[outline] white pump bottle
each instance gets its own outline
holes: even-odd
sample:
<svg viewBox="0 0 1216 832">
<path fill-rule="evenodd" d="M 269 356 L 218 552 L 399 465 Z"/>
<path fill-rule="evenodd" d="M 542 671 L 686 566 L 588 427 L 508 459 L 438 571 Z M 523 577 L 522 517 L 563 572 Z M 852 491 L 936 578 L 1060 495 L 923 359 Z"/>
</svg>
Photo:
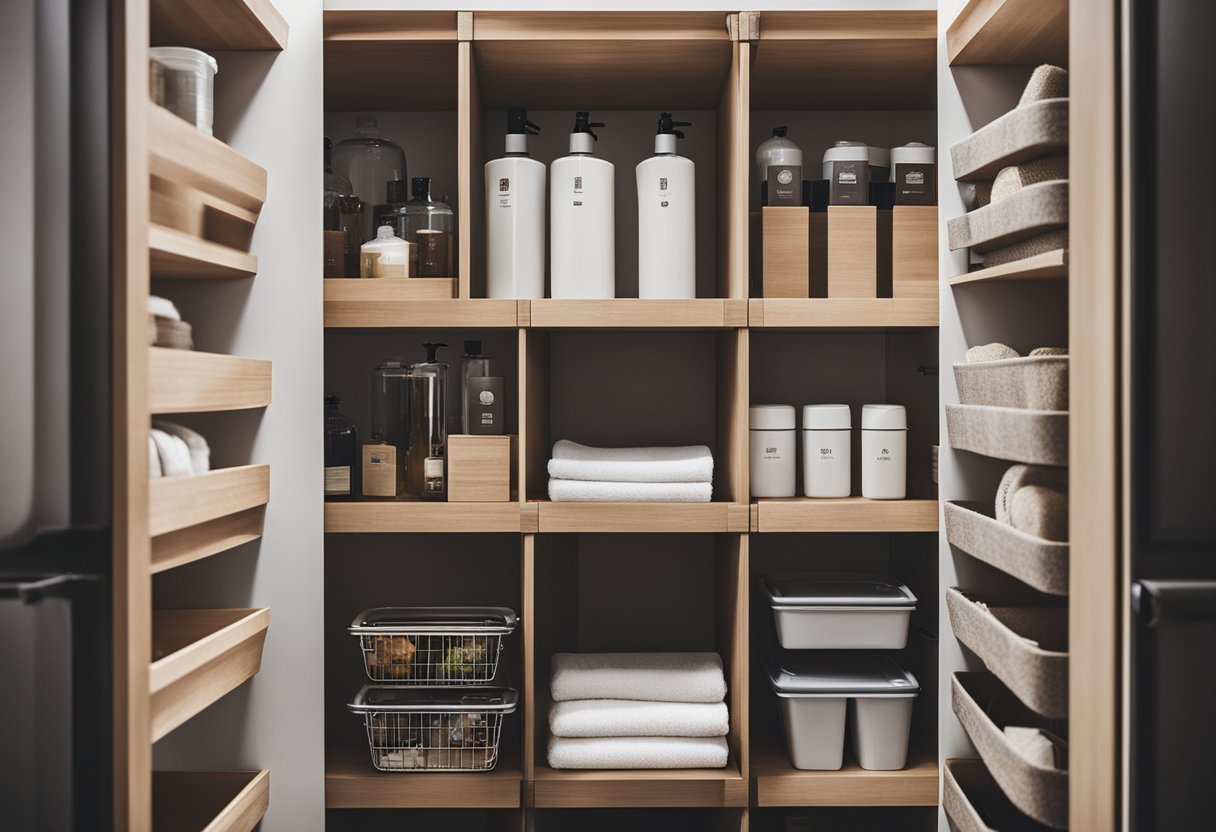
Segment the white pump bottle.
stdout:
<svg viewBox="0 0 1216 832">
<path fill-rule="evenodd" d="M 695 240 L 695 165 L 690 159 L 677 155 L 677 140 L 685 136 L 677 127 L 692 126 L 687 122 L 672 121 L 672 113 L 663 112 L 660 117 L 655 142 L 655 155 L 638 164 L 636 168 L 639 230 L 639 298 L 691 299 L 696 297 Z"/>
<path fill-rule="evenodd" d="M 491 298 L 543 298 L 545 291 L 545 191 L 546 169 L 544 164 L 528 156 L 527 135 L 539 133 L 539 127 L 527 120 L 527 109 L 513 106 L 508 112 L 508 131 L 506 135 L 506 156 L 485 163 L 485 178 L 487 243 L 487 296 Z"/>
<path fill-rule="evenodd" d="M 555 161 L 551 164 L 550 203 L 551 247 L 550 251 L 551 293 L 552 298 L 610 299 L 615 297 L 615 242 L 614 231 L 615 165 L 592 155 L 597 137 L 591 129 L 605 125 L 591 122 L 588 112 L 578 112 L 570 141 L 570 154 Z"/>
</svg>

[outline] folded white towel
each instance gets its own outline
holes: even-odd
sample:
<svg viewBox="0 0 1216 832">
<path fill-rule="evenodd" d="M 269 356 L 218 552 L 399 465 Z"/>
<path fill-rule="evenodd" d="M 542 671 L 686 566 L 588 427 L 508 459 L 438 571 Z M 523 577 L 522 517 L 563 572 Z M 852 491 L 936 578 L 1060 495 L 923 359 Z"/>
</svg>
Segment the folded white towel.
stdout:
<svg viewBox="0 0 1216 832">
<path fill-rule="evenodd" d="M 560 653 L 553 656 L 550 688 L 553 702 L 594 699 L 619 699 L 654 702 L 713 703 L 723 702 L 727 690 L 720 656 L 715 653 Z"/>
<path fill-rule="evenodd" d="M 696 483 L 679 483 L 609 482 L 549 478 L 549 498 L 555 502 L 708 502 L 712 501 L 712 484 L 708 482 Z"/>
<path fill-rule="evenodd" d="M 161 468 L 162 475 L 166 477 L 189 475 L 193 473 L 189 448 L 185 442 L 179 437 L 171 435 L 154 427 L 151 431 L 151 436 L 156 446 Z"/>
<path fill-rule="evenodd" d="M 666 447 L 602 448 L 582 445 L 568 440 L 560 440 L 554 446 L 547 472 L 554 478 L 585 481 L 651 483 L 711 483 L 713 474 L 713 459 L 711 450 L 705 445 Z"/>
<path fill-rule="evenodd" d="M 182 440 L 186 445 L 189 451 L 191 463 L 191 473 L 196 474 L 205 473 L 210 470 L 210 452 L 209 445 L 204 437 L 196 431 L 178 424 L 161 420 L 153 420 L 153 427 Z"/>
<path fill-rule="evenodd" d="M 553 769 L 666 769 L 689 768 L 722 768 L 726 766 L 729 752 L 725 738 L 647 737 L 574 738 L 551 737 L 548 749 L 548 763 Z"/>
<path fill-rule="evenodd" d="M 166 298 L 155 296 L 149 296 L 148 301 L 148 313 L 156 317 L 167 318 L 176 321 L 181 321 L 180 314 L 174 303 L 170 300 Z"/>
<path fill-rule="evenodd" d="M 645 702 L 610 699 L 554 702 L 549 713 L 550 734 L 559 737 L 705 737 L 726 736 L 729 728 L 728 708 L 724 702 L 704 703 Z"/>
<path fill-rule="evenodd" d="M 163 476 L 158 449 L 154 437 L 149 433 L 148 441 L 149 461 L 149 478 L 158 478 Z"/>
</svg>

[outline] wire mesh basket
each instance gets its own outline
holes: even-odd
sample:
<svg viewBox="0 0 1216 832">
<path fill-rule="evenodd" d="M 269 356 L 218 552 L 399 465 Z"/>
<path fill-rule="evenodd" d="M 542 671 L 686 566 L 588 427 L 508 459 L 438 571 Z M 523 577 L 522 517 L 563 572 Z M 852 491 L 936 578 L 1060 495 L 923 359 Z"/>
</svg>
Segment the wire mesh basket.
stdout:
<svg viewBox="0 0 1216 832">
<path fill-rule="evenodd" d="M 348 631 L 359 638 L 367 676 L 371 681 L 418 685 L 455 685 L 488 684 L 495 679 L 504 637 L 515 631 L 516 615 L 511 609 L 488 607 L 382 607 L 363 611 L 352 623 Z"/>
<path fill-rule="evenodd" d="M 508 688 L 436 689 L 365 686 L 349 706 L 351 711 L 363 716 L 373 766 L 382 772 L 472 772 L 492 770 L 496 766 L 504 717 L 517 709 L 517 691 Z"/>
</svg>

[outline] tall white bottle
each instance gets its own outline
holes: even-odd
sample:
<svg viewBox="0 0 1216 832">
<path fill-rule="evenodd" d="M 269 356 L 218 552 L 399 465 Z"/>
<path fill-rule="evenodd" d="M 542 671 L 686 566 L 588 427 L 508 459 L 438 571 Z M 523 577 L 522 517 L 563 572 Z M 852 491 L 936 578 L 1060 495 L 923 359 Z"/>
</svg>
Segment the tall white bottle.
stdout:
<svg viewBox="0 0 1216 832">
<path fill-rule="evenodd" d="M 487 296 L 491 298 L 543 298 L 545 291 L 545 198 L 546 166 L 528 156 L 527 135 L 539 133 L 539 127 L 528 120 L 525 107 L 513 107 L 509 110 L 506 140 L 506 156 L 485 163 L 487 247 Z"/>
<path fill-rule="evenodd" d="M 677 155 L 677 140 L 685 136 L 678 128 L 692 123 L 672 121 L 672 113 L 663 112 L 660 117 L 655 142 L 655 155 L 637 164 L 639 288 L 639 298 L 691 299 L 696 297 L 695 260 L 695 165 L 690 159 Z"/>
<path fill-rule="evenodd" d="M 598 139 L 592 129 L 605 125 L 591 122 L 589 112 L 578 112 L 570 141 L 570 154 L 555 161 L 551 164 L 550 203 L 551 246 L 550 252 L 551 294 L 552 298 L 615 298 L 614 165 L 593 155 L 594 142 Z"/>
</svg>

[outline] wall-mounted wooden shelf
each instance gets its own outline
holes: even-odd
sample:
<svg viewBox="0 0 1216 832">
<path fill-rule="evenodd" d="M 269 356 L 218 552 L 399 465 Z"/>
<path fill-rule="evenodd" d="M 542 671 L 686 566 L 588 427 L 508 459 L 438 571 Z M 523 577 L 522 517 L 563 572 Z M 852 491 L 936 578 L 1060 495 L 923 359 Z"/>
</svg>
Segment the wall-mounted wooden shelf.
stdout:
<svg viewBox="0 0 1216 832">
<path fill-rule="evenodd" d="M 151 41 L 153 46 L 186 46 L 203 50 L 281 50 L 286 48 L 288 37 L 288 24 L 270 0 L 152 0 L 150 7 Z"/>
<path fill-rule="evenodd" d="M 869 500 L 858 496 L 840 499 L 819 498 L 760 499 L 755 506 L 755 522 L 752 532 L 874 532 L 880 533 L 927 532 L 938 532 L 938 501 L 929 499 Z"/>
<path fill-rule="evenodd" d="M 330 278 L 324 281 L 324 325 L 328 328 L 390 328 L 423 327 L 513 328 L 519 325 L 521 313 L 526 316 L 528 301 L 509 299 L 424 299 L 416 297 L 416 287 L 407 285 L 411 279 L 393 280 Z"/>
<path fill-rule="evenodd" d="M 407 111 L 418 112 L 454 110 L 458 92 L 458 13 L 453 11 L 350 11 L 326 10 L 323 17 L 325 76 L 324 81 L 324 98 L 326 111 Z M 378 79 L 374 85 L 366 83 L 369 76 Z"/>
<path fill-rule="evenodd" d="M 732 759 L 724 769 L 661 770 L 557 770 L 541 765 L 536 766 L 534 782 L 527 784 L 532 794 L 528 804 L 537 808 L 679 807 L 745 807 L 748 802 L 748 784 L 741 776 L 736 763 Z"/>
<path fill-rule="evenodd" d="M 151 573 L 155 574 L 206 558 L 260 538 L 264 529 L 265 507 L 259 506 L 227 515 L 173 532 L 160 535 L 152 539 L 151 550 Z"/>
<path fill-rule="evenodd" d="M 148 229 L 148 240 L 151 276 L 155 278 L 182 279 L 237 279 L 251 277 L 257 273 L 257 256 L 168 227 L 152 224 Z"/>
<path fill-rule="evenodd" d="M 256 215 L 261 209 L 267 197 L 267 174 L 265 170 L 220 141 L 198 129 L 190 123 L 159 106 L 149 106 L 148 111 L 148 142 L 149 168 L 151 175 L 214 195 Z"/>
<path fill-rule="evenodd" d="M 948 28 L 946 37 L 948 58 L 950 65 L 993 64 L 1033 65 L 1046 62 L 1066 67 L 1068 62 L 1068 0 L 970 0 Z"/>
<path fill-rule="evenodd" d="M 528 325 L 534 328 L 656 328 L 663 329 L 686 328 L 725 328 L 747 326 L 747 301 L 742 299 L 731 300 L 717 299 L 670 300 L 619 298 L 610 300 L 570 300 L 536 299 L 530 301 Z"/>
<path fill-rule="evenodd" d="M 1011 263 L 977 270 L 951 278 L 948 283 L 953 286 L 981 283 L 989 283 L 1019 281 L 1060 280 L 1068 278 L 1068 250 L 1058 249 Z"/>
<path fill-rule="evenodd" d="M 753 749 L 752 767 L 756 793 L 756 805 L 763 807 L 864 806 L 938 806 L 939 772 L 935 754 L 914 749 L 910 752 L 907 768 L 895 771 L 873 771 L 862 769 L 851 759 L 847 759 L 842 769 L 834 771 L 801 771 L 793 768 L 783 748 L 773 744 L 760 749 Z"/>
<path fill-rule="evenodd" d="M 160 739 L 254 675 L 260 669 L 262 650 L 270 617 L 269 609 L 200 609 L 196 610 L 153 610 L 153 660 L 149 673 L 152 741 Z"/>
<path fill-rule="evenodd" d="M 863 328 L 900 328 L 937 327 L 939 323 L 939 303 L 937 298 L 817 298 L 805 299 L 777 298 L 761 299 L 753 298 L 749 303 L 750 326 L 758 328 L 836 328 L 840 329 Z"/>
<path fill-rule="evenodd" d="M 229 772 L 154 771 L 152 775 L 152 795 L 153 829 L 162 832 L 250 832 L 264 816 L 269 804 L 269 771 Z"/>
<path fill-rule="evenodd" d="M 223 411 L 267 407 L 271 402 L 271 361 L 234 356 L 151 346 L 148 353 L 149 393 L 149 410 L 154 414 Z"/>
<path fill-rule="evenodd" d="M 395 808 L 428 809 L 454 808 L 463 809 L 512 809 L 521 806 L 521 772 L 517 763 L 500 759 L 493 771 L 473 773 L 450 773 L 432 772 L 410 773 L 380 772 L 374 768 L 369 757 L 368 748 L 359 749 L 329 748 L 326 752 L 325 803 L 327 809 L 390 809 Z"/>
<path fill-rule="evenodd" d="M 148 491 L 148 518 L 149 534 L 154 538 L 265 505 L 269 499 L 270 466 L 266 465 L 248 465 L 213 470 L 207 473 L 185 476 L 155 478 L 150 481 Z M 200 542 L 204 539 L 200 529 Z"/>
<path fill-rule="evenodd" d="M 588 532 L 609 532 L 714 533 L 747 532 L 750 526 L 748 505 L 723 502 L 699 503 L 614 503 L 537 501 L 540 533 Z"/>
<path fill-rule="evenodd" d="M 365 502 L 326 502 L 325 507 L 325 532 L 330 533 L 408 533 L 450 532 L 473 533 L 490 532 L 519 533 L 521 529 L 521 512 L 519 502 L 492 503 L 428 502 L 424 501 L 369 501 Z"/>
</svg>

